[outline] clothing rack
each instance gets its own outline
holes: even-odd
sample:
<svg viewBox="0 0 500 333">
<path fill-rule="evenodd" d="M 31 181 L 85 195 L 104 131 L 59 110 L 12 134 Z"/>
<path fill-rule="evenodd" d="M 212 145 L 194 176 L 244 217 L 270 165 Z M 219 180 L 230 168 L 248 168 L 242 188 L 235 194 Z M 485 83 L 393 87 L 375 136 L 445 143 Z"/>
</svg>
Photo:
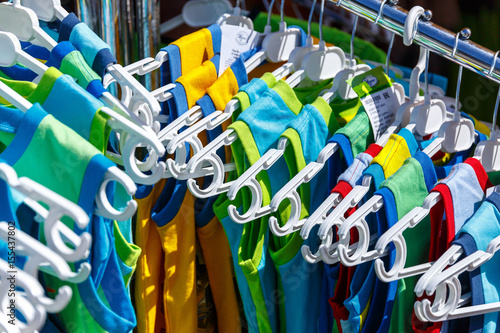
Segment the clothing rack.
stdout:
<svg viewBox="0 0 500 333">
<path fill-rule="evenodd" d="M 458 46 L 455 55 L 452 55 L 455 44 L 456 34 L 444 28 L 429 21 L 419 20 L 418 22 L 416 35 L 413 41 L 416 44 L 426 48 L 435 53 L 499 84 L 500 84 L 500 69 L 494 52 L 468 40 L 458 39 Z M 389 5 L 390 1 L 387 1 L 383 8 L 382 14 L 378 21 L 378 25 L 400 36 L 403 36 L 404 24 L 409 12 L 396 5 Z M 380 9 L 381 1 L 377 0 L 330 0 L 330 1 L 352 13 L 368 20 L 374 22 L 378 15 Z M 495 65 L 490 75 L 490 70 L 495 60 Z"/>
</svg>

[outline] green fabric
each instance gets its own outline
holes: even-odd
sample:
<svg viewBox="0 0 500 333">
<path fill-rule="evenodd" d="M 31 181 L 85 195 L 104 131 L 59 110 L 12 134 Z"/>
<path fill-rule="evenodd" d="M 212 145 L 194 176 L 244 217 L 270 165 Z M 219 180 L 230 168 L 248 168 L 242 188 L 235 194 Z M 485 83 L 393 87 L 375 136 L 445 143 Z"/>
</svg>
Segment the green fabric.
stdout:
<svg viewBox="0 0 500 333">
<path fill-rule="evenodd" d="M 312 104 L 317 98 L 322 91 L 330 88 L 332 84 L 332 79 L 320 81 L 321 82 L 315 82 L 306 77 L 305 79 L 298 84 L 298 86 L 293 89 L 297 97 L 301 102 L 304 105 L 308 104 Z"/>
<path fill-rule="evenodd" d="M 59 69 L 62 73 L 67 74 L 75 78 L 78 85 L 85 89 L 87 88 L 88 84 L 94 80 L 101 80 L 101 77 L 91 69 L 84 59 L 80 51 L 75 50 L 65 56 L 61 63 L 61 65 Z"/>
<path fill-rule="evenodd" d="M 386 53 L 369 42 L 356 37 L 354 43 L 354 54 L 362 59 L 369 60 L 381 63 L 385 63 L 386 59 Z M 351 34 L 347 33 L 335 28 L 323 26 L 323 36 L 325 41 L 339 47 L 346 52 L 350 52 L 350 46 Z M 264 12 L 260 12 L 254 21 L 254 28 L 256 31 L 263 32 L 266 24 L 268 14 Z M 284 20 L 287 24 L 289 26 L 293 25 L 298 26 L 307 31 L 307 21 L 285 16 Z M 271 22 L 272 31 L 276 31 L 279 29 L 280 15 L 272 15 Z M 319 37 L 319 24 L 312 21 L 311 28 L 311 34 L 316 37 Z"/>
<path fill-rule="evenodd" d="M 365 151 L 370 144 L 374 143 L 373 130 L 370 124 L 369 118 L 363 107 L 361 106 L 356 115 L 346 126 L 338 130 L 335 134 L 342 134 L 349 138 L 351 144 L 352 152 L 354 157 L 361 153 Z"/>
<path fill-rule="evenodd" d="M 340 127 L 344 127 L 349 121 L 353 119 L 362 105 L 361 100 L 357 98 L 345 101 L 339 98 L 335 98 L 330 105 L 333 111 L 336 116 L 336 119 Z"/>
<path fill-rule="evenodd" d="M 111 128 L 107 124 L 110 117 L 99 109 L 95 114 L 92 120 L 91 128 L 89 137 L 89 141 L 93 146 L 97 148 L 103 153 L 105 153 L 107 149 L 107 144 L 109 140 L 111 132 Z"/>
<path fill-rule="evenodd" d="M 141 249 L 139 246 L 130 243 L 125 239 L 120 230 L 118 223 L 114 220 L 114 229 L 115 245 L 118 257 L 125 265 L 131 268 L 131 272 L 123 276 L 124 280 L 126 286 L 128 286 L 131 278 L 135 271 L 138 259 L 141 253 Z"/>
<path fill-rule="evenodd" d="M 420 163 L 415 158 L 409 158 L 398 171 L 381 184 L 381 188 L 385 187 L 391 190 L 394 195 L 396 205 L 398 221 L 414 208 L 422 205 L 428 193 L 422 168 Z M 414 288 L 419 277 L 415 276 L 399 280 L 390 324 L 389 332 L 397 332 L 412 331 L 412 326 L 409 317 L 413 310 L 413 306 L 416 299 L 414 292 Z M 427 261 L 428 257 L 430 234 L 430 219 L 427 217 L 414 228 L 407 229 L 403 234 L 406 240 L 407 248 L 406 267 L 414 266 Z"/>
<path fill-rule="evenodd" d="M 58 121 L 52 116 L 48 115 L 42 120 L 25 152 L 13 166 L 19 177 L 25 176 L 33 180 L 57 193 L 71 201 L 77 204 L 82 186 L 83 179 L 87 165 L 91 158 L 99 152 L 96 148 L 88 144 L 83 144 L 84 140 L 69 128 Z M 7 136 L 14 137 L 14 134 L 0 132 Z M 51 166 L 49 167 L 34 167 L 34 160 L 38 166 Z M 3 143 L 7 145 L 11 142 L 6 142 L 0 137 Z M 68 156 L 74 156 L 74 158 L 68 158 Z"/>
</svg>

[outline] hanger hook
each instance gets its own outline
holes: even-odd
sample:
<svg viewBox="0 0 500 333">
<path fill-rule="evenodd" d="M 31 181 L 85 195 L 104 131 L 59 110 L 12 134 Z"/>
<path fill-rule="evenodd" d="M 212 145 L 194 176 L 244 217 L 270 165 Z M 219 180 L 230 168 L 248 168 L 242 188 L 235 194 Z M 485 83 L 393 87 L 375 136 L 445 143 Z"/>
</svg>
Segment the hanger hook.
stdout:
<svg viewBox="0 0 500 333">
<path fill-rule="evenodd" d="M 271 17 L 274 6 L 275 0 L 272 0 L 269 6 L 268 13 L 267 26 L 271 27 L 270 26 L 271 22 Z"/>
<path fill-rule="evenodd" d="M 324 10 L 325 0 L 322 0 L 321 3 L 320 15 L 319 22 L 319 34 L 320 42 L 323 42 L 323 20 Z"/>
<path fill-rule="evenodd" d="M 351 38 L 350 45 L 350 67 L 352 67 L 352 63 L 354 58 L 354 44 L 355 34 L 357 29 L 358 21 L 359 16 L 355 15 L 354 21 Z"/>
<path fill-rule="evenodd" d="M 469 28 L 465 28 L 456 34 L 455 40 L 455 44 L 451 55 L 454 59 L 458 48 L 458 42 L 459 38 L 466 40 L 470 38 L 471 34 L 471 30 Z M 455 105 L 455 118 L 459 117 L 459 96 L 463 70 L 463 66 L 459 64 L 459 70 L 456 90 Z"/>
<path fill-rule="evenodd" d="M 492 123 L 491 128 L 491 134 L 495 131 L 497 119 L 498 111 L 500 100 L 500 86 L 499 88 L 495 105 Z M 498 56 L 500 53 L 500 51 L 497 51 L 494 56 L 494 58 L 492 64 L 488 73 L 491 76 L 495 68 L 496 63 Z M 492 136 L 492 134 L 489 135 Z"/>
<path fill-rule="evenodd" d="M 281 0 L 280 12 L 281 22 L 284 22 L 284 0 Z"/>
<path fill-rule="evenodd" d="M 336 4 L 338 6 L 340 6 L 343 1 L 344 0 L 338 0 Z"/>
<path fill-rule="evenodd" d="M 311 35 L 311 27 L 312 19 L 315 7 L 317 0 L 314 0 L 312 5 L 311 8 L 308 20 L 308 30 L 307 32 L 309 38 Z"/>
<path fill-rule="evenodd" d="M 418 23 L 420 19 L 425 21 L 429 21 L 432 17 L 432 11 L 428 10 L 424 10 L 421 6 L 414 6 L 410 11 L 405 21 L 403 39 L 404 44 L 407 46 L 411 45 L 417 34 L 418 30 Z"/>
<path fill-rule="evenodd" d="M 488 75 L 490 75 L 491 76 L 495 68 L 497 59 L 499 54 L 500 54 L 500 51 L 497 51 L 494 56 L 492 64 L 488 73 Z"/>
<path fill-rule="evenodd" d="M 451 57 L 455 58 L 456 53 L 458 49 L 458 42 L 459 38 L 463 40 L 466 40 L 470 38 L 471 34 L 471 30 L 468 28 L 463 28 L 461 31 L 456 34 L 455 39 L 455 43 L 452 52 Z"/>
<path fill-rule="evenodd" d="M 392 52 L 394 42 L 395 34 L 393 31 L 391 38 L 388 49 L 386 60 L 386 71 L 387 75 L 389 75 L 390 69 L 390 56 Z M 380 8 L 378 14 L 374 22 L 374 24 L 378 24 L 379 19 L 382 17 L 383 13 L 384 6 L 387 1 L 388 0 L 382 0 Z M 396 5 L 398 2 L 398 0 L 390 0 L 388 5 L 392 6 Z"/>
</svg>

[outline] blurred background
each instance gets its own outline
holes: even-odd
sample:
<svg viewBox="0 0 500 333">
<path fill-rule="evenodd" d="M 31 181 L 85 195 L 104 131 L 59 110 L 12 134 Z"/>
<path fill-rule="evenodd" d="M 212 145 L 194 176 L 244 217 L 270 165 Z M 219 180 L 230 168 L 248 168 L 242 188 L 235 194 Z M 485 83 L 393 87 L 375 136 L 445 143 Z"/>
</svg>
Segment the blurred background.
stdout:
<svg viewBox="0 0 500 333">
<path fill-rule="evenodd" d="M 182 10 L 189 0 L 61 0 L 66 9 L 74 12 L 106 41 L 113 49 L 119 62 L 125 65 L 150 56 L 154 57 L 161 47 L 201 27 L 191 27 L 182 20 Z M 500 50 L 500 0 L 400 0 L 398 5 L 408 10 L 414 6 L 419 5 L 433 12 L 433 22 L 455 32 L 465 27 L 471 28 L 472 32 L 471 40 L 493 51 Z M 464 110 L 483 120 L 491 121 L 492 114 L 498 87 L 493 83 L 469 71 L 464 71 L 460 97 Z M 360 19 L 356 36 L 374 44 L 386 52 L 390 35 L 373 24 Z M 331 26 L 350 33 L 353 20 L 353 15 L 327 1 L 324 22 L 325 26 Z M 430 72 L 440 74 L 449 78 L 448 95 L 454 97 L 458 70 L 458 66 L 436 55 L 430 57 Z M 418 47 L 414 45 L 410 47 L 404 46 L 400 37 L 396 37 L 391 59 L 393 63 L 411 67 L 416 64 L 418 56 Z M 269 8 L 271 0 L 241 0 L 240 7 L 246 11 L 246 15 L 254 19 L 262 12 L 272 10 L 274 14 L 279 14 L 280 0 L 276 0 L 273 8 Z M 286 0 L 284 8 L 285 16 L 307 20 L 313 0 Z M 149 89 L 158 86 L 158 77 L 144 77 L 143 82 Z M 313 22 L 318 22 L 320 0 L 318 0 Z M 230 6 L 236 6 L 236 0 L 218 0 Z"/>
</svg>

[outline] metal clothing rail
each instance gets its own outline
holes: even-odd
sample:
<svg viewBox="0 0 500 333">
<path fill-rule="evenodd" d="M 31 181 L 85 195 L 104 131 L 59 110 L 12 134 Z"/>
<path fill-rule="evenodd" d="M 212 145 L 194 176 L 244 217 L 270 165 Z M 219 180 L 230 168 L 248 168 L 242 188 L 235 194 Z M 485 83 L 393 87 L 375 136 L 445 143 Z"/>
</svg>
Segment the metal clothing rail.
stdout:
<svg viewBox="0 0 500 333">
<path fill-rule="evenodd" d="M 468 40 L 458 39 L 458 45 L 456 53 L 452 56 L 455 43 L 456 34 L 448 30 L 429 21 L 419 20 L 416 36 L 413 41 L 414 43 L 424 47 L 435 53 L 499 84 L 500 84 L 500 69 L 494 52 Z M 380 10 L 381 1 L 377 0 L 329 0 L 333 3 L 361 17 L 374 22 Z M 383 9 L 383 14 L 380 18 L 377 24 L 401 36 L 403 35 L 404 25 L 408 12 L 402 8 L 396 5 L 390 5 L 388 0 Z M 490 75 L 490 70 L 495 60 L 495 65 Z"/>
</svg>

